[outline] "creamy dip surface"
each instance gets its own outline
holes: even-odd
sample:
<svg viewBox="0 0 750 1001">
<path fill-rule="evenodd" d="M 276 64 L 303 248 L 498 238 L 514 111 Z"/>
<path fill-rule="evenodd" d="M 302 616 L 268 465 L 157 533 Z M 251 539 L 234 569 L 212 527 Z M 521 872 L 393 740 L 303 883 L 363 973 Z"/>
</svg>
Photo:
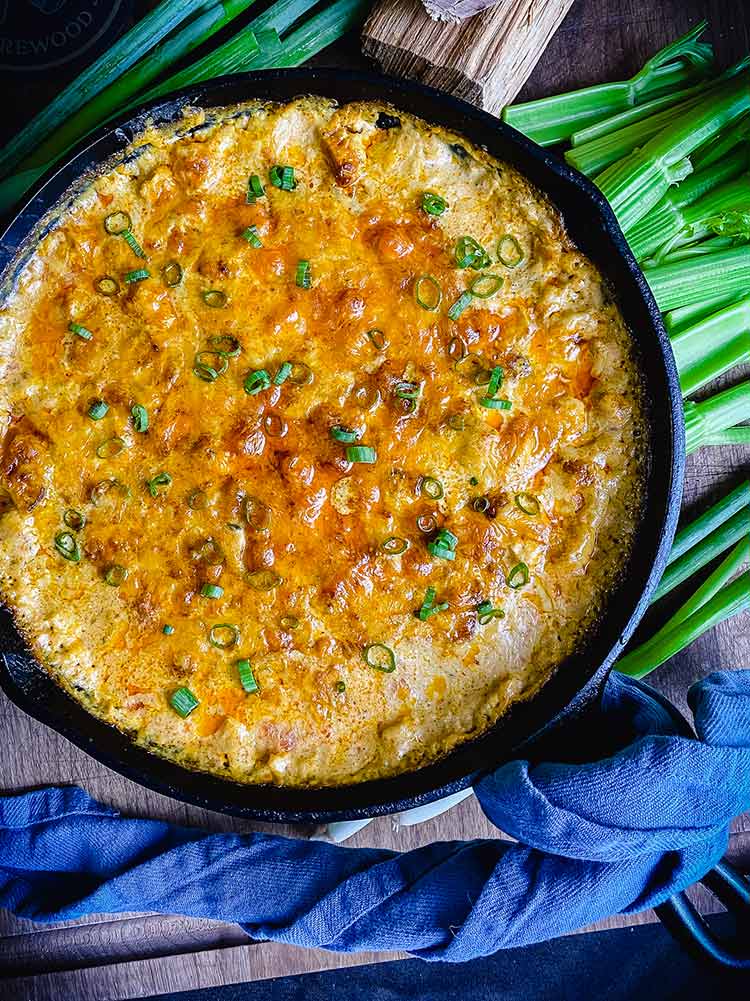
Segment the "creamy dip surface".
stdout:
<svg viewBox="0 0 750 1001">
<path fill-rule="evenodd" d="M 642 504 L 644 420 L 638 372 L 624 319 L 598 271 L 573 245 L 554 206 L 520 174 L 460 137 L 390 107 L 306 97 L 284 105 L 257 102 L 209 112 L 187 109 L 179 127 L 145 130 L 128 157 L 57 208 L 52 226 L 34 247 L 0 313 L 0 591 L 35 654 L 52 677 L 90 710 L 160 756 L 242 782 L 324 787 L 392 775 L 427 764 L 492 725 L 514 701 L 531 697 L 592 630 L 629 555 Z"/>
</svg>

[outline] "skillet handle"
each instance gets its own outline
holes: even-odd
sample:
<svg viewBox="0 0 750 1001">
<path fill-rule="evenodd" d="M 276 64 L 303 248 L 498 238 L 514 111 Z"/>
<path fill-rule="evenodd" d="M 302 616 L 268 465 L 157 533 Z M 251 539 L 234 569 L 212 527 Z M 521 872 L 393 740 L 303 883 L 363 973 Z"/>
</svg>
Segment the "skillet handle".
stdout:
<svg viewBox="0 0 750 1001">
<path fill-rule="evenodd" d="M 737 934 L 731 937 L 720 936 L 715 933 L 697 911 L 684 892 L 680 892 L 655 909 L 659 918 L 675 939 L 679 942 L 696 958 L 720 967 L 741 970 L 750 970 L 750 879 L 724 860 L 722 860 L 699 881 L 709 889 L 737 920 Z"/>
</svg>

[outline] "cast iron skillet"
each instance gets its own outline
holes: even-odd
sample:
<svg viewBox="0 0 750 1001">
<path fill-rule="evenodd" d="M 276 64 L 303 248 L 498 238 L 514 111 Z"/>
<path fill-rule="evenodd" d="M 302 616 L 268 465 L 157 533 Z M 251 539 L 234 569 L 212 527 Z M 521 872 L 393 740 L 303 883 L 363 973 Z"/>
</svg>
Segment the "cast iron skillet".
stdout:
<svg viewBox="0 0 750 1001">
<path fill-rule="evenodd" d="M 186 101 L 208 109 L 256 98 L 283 100 L 311 92 L 346 102 L 356 100 L 384 101 L 462 134 L 515 166 L 542 190 L 561 211 L 573 240 L 599 267 L 614 290 L 638 348 L 651 422 L 646 510 L 631 559 L 605 613 L 583 648 L 568 660 L 532 700 L 518 705 L 489 731 L 430 766 L 396 777 L 336 788 L 304 790 L 240 785 L 209 775 L 189 771 L 138 748 L 117 730 L 93 717 L 52 682 L 25 650 L 9 616 L 0 621 L 0 649 L 10 655 L 1 657 L 0 683 L 8 696 L 26 712 L 56 730 L 105 765 L 160 793 L 219 812 L 280 822 L 317 822 L 398 812 L 456 792 L 515 755 L 522 746 L 526 755 L 549 743 L 564 731 L 567 756 L 574 757 L 577 743 L 585 759 L 586 732 L 595 724 L 595 707 L 608 672 L 638 622 L 663 571 L 679 512 L 684 466 L 684 436 L 680 390 L 674 361 L 656 304 L 605 200 L 588 180 L 498 120 L 457 99 L 411 82 L 336 70 L 302 69 L 235 75 L 181 91 L 97 131 L 45 177 L 3 235 L 1 267 L 22 249 L 6 272 L 6 283 L 12 281 L 24 254 L 56 218 L 49 211 L 71 184 L 75 192 L 85 185 L 85 174 L 120 154 L 138 130 L 146 111 L 157 122 L 173 122 Z"/>
</svg>

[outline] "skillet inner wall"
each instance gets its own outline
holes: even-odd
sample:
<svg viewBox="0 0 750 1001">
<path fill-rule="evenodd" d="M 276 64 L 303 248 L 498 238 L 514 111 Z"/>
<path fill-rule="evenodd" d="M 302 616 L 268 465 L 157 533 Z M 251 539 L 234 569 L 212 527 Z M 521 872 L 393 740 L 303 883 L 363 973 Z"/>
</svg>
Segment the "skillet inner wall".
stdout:
<svg viewBox="0 0 750 1001">
<path fill-rule="evenodd" d="M 647 603 L 646 584 L 658 577 L 653 560 L 663 562 L 674 529 L 681 482 L 681 463 L 674 430 L 676 379 L 671 359 L 660 342 L 658 314 L 625 250 L 623 239 L 605 212 L 592 201 L 590 185 L 563 165 L 487 115 L 457 101 L 415 85 L 335 71 L 302 70 L 228 78 L 188 92 L 204 107 L 225 105 L 255 97 L 284 100 L 309 91 L 340 100 L 389 100 L 396 106 L 457 131 L 518 168 L 546 193 L 562 212 L 572 238 L 611 282 L 640 351 L 652 425 L 651 464 L 648 479 L 648 512 L 623 586 L 611 597 L 610 610 L 584 650 L 565 664 L 532 702 L 520 705 L 495 728 L 436 764 L 410 774 L 353 787 L 319 790 L 286 790 L 234 786 L 219 779 L 191 773 L 138 750 L 109 727 L 96 721 L 44 677 L 15 686 L 7 676 L 3 681 L 34 715 L 41 715 L 39 686 L 54 689 L 45 693 L 48 722 L 112 766 L 161 791 L 220 810 L 277 819 L 303 819 L 387 812 L 434 798 L 466 784 L 473 772 L 495 766 L 526 738 L 557 716 L 575 716 L 593 699 L 604 678 L 613 646 L 623 634 L 629 634 Z M 97 164 L 126 145 L 135 130 L 127 127 L 104 131 L 90 148 L 76 156 L 49 182 L 33 205 L 11 224 L 3 242 L 11 252 L 34 226 L 34 212 L 51 204 L 88 164 Z M 173 100 L 159 110 L 157 120 L 173 120 L 183 102 Z"/>
</svg>

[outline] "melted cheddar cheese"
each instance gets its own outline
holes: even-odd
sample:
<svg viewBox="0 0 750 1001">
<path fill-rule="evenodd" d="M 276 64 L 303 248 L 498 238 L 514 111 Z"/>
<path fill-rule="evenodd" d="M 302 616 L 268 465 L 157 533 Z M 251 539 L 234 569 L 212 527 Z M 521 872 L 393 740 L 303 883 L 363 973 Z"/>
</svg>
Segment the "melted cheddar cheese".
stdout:
<svg viewBox="0 0 750 1001">
<path fill-rule="evenodd" d="M 6 295 L 0 319 L 0 590 L 36 655 L 54 678 L 92 711 L 159 755 L 243 782 L 309 786 L 356 782 L 420 767 L 493 724 L 514 700 L 531 697 L 595 624 L 631 545 L 641 503 L 643 420 L 637 367 L 622 317 L 598 271 L 572 244 L 555 209 L 525 178 L 458 136 L 387 107 L 304 98 L 282 106 L 259 102 L 208 113 L 188 109 L 179 127 L 146 130 L 128 153 L 59 205 Z M 460 267 L 473 240 L 489 254 L 483 268 Z M 199 704 L 183 718 L 169 701 L 183 687 Z M 340 427 L 373 462 L 349 462 L 351 444 L 331 436 Z M 269 180 L 275 166 L 294 168 L 288 191 Z M 103 221 L 127 212 L 127 234 L 108 234 Z M 448 205 L 439 215 L 423 209 L 424 192 L 438 194 Z M 237 664 L 247 659 L 258 690 L 243 688 Z M 480 275 L 498 276 L 479 284 L 460 310 L 451 308 Z M 262 181 L 263 195 L 247 197 L 251 175 Z"/>
</svg>

